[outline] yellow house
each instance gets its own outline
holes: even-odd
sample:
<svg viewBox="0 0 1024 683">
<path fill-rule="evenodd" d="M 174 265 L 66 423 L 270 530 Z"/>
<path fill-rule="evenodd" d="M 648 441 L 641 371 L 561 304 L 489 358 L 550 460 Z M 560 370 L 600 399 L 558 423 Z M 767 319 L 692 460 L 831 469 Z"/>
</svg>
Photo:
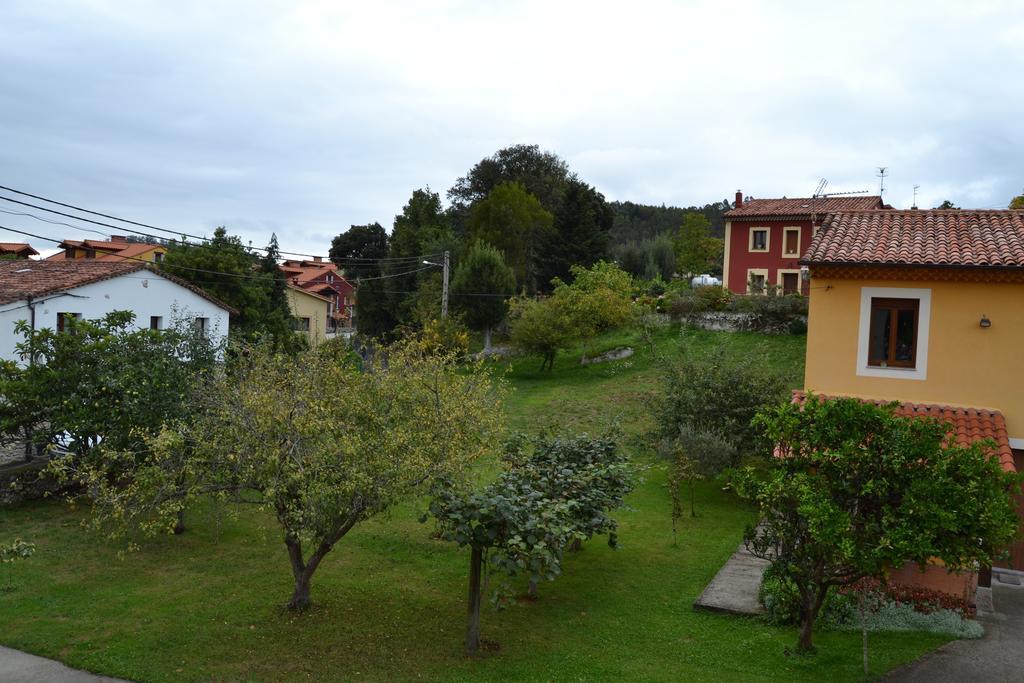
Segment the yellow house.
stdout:
<svg viewBox="0 0 1024 683">
<path fill-rule="evenodd" d="M 128 261 L 160 263 L 168 249 L 164 246 L 152 243 L 131 241 L 124 235 L 112 235 L 110 240 L 66 240 L 60 243 L 62 251 L 51 256 L 46 260 L 93 259 L 100 261 Z"/>
<path fill-rule="evenodd" d="M 1024 466 L 1024 211 L 992 210 L 847 211 L 828 215 L 801 262 L 810 269 L 810 292 L 804 389 L 815 393 L 902 402 L 900 413 L 937 415 L 950 424 L 960 442 L 988 438 L 995 439 L 1004 469 L 1013 470 Z M 1024 546 L 1013 548 L 1015 562 L 1024 559 Z"/>
<path fill-rule="evenodd" d="M 329 316 L 330 300 L 320 295 L 293 285 L 289 285 L 286 294 L 291 312 L 294 318 L 297 332 L 306 336 L 311 346 L 315 346 L 327 339 L 327 321 Z"/>
</svg>

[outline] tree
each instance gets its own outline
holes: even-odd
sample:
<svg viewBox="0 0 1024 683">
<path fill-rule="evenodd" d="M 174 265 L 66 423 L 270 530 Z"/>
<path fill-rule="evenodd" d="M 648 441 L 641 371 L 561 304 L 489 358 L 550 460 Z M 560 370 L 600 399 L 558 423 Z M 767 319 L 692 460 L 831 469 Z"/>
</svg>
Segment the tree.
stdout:
<svg viewBox="0 0 1024 683">
<path fill-rule="evenodd" d="M 669 483 L 673 506 L 672 511 L 673 535 L 675 541 L 676 525 L 682 514 L 681 488 L 684 483 L 688 484 L 690 496 L 690 515 L 695 518 L 694 482 L 717 476 L 736 462 L 736 445 L 720 433 L 704 428 L 695 428 L 685 424 L 679 427 L 678 434 L 673 438 L 663 440 L 660 449 L 663 455 L 669 459 Z"/>
<path fill-rule="evenodd" d="M 372 337 L 384 336 L 393 330 L 397 323 L 394 316 L 385 285 L 391 279 L 381 279 L 385 272 L 382 264 L 389 254 L 388 234 L 379 223 L 363 225 L 352 225 L 350 229 L 334 238 L 329 253 L 330 259 L 352 279 L 356 289 L 356 324 L 360 333 Z"/>
<path fill-rule="evenodd" d="M 614 264 L 601 261 L 589 268 L 574 265 L 571 270 L 573 280 L 570 285 L 558 279 L 553 280 L 554 292 L 552 296 L 565 310 L 582 337 L 586 339 L 605 331 L 620 327 L 630 320 L 634 311 L 632 300 L 632 281 L 631 276 Z"/>
<path fill-rule="evenodd" d="M 894 404 L 881 406 L 851 398 L 824 399 L 809 394 L 802 405 L 787 403 L 761 412 L 754 422 L 777 451 L 766 474 L 757 475 L 750 469 L 737 482 L 740 494 L 756 502 L 763 518 L 758 528 L 749 528 L 744 539 L 753 554 L 770 559 L 774 574 L 792 581 L 800 598 L 799 651 L 813 651 L 812 627 L 830 588 L 851 584 L 865 577 L 881 577 L 888 568 L 913 562 L 923 565 L 938 558 L 948 570 L 972 570 L 976 564 L 990 565 L 1016 533 L 1018 521 L 1010 494 L 1017 489 L 1017 476 L 1002 471 L 991 442 L 960 446 L 949 426 L 933 419 L 897 417 Z"/>
<path fill-rule="evenodd" d="M 6 580 L 6 584 L 0 588 L 1 591 L 8 592 L 14 590 L 13 579 L 13 564 L 17 561 L 29 558 L 35 553 L 35 544 L 18 538 L 8 545 L 0 545 L 0 565 L 7 565 Z"/>
<path fill-rule="evenodd" d="M 954 205 L 952 201 L 948 200 L 944 200 L 937 206 L 934 208 L 941 210 L 957 210 L 961 208 Z"/>
<path fill-rule="evenodd" d="M 1024 194 L 1016 196 L 1009 202 L 1008 208 L 1012 210 L 1024 210 Z"/>
<path fill-rule="evenodd" d="M 617 523 L 609 514 L 622 505 L 633 484 L 632 470 L 612 439 L 581 436 L 571 439 L 536 439 L 528 444 L 522 439 L 509 443 L 504 470 L 495 482 L 480 491 L 467 493 L 449 485 L 437 487 L 429 512 L 439 521 L 442 538 L 470 547 L 469 598 L 465 648 L 470 655 L 478 650 L 480 638 L 481 579 L 485 569 L 484 555 L 489 549 L 488 562 L 509 575 L 528 573 L 532 590 L 541 578 L 552 580 L 560 573 L 564 550 L 572 542 L 586 540 L 597 534 L 608 534 L 610 547 L 617 547 Z"/>
<path fill-rule="evenodd" d="M 491 329 L 503 321 L 508 311 L 507 299 L 513 295 L 515 290 L 515 278 L 511 269 L 505 264 L 499 251 L 483 242 L 475 242 L 463 259 L 451 282 L 451 293 L 457 310 L 461 311 L 468 326 L 472 329 L 483 332 L 485 353 L 491 350 Z"/>
<path fill-rule="evenodd" d="M 681 274 L 692 275 L 716 270 L 720 273 L 723 248 L 723 240 L 709 236 L 710 223 L 703 215 L 696 213 L 687 213 L 675 237 L 676 269 Z"/>
<path fill-rule="evenodd" d="M 552 370 L 555 358 L 559 350 L 569 348 L 579 337 L 579 331 L 576 327 L 574 321 L 559 299 L 552 297 L 544 299 L 530 299 L 521 297 L 512 301 L 510 307 L 510 336 L 513 346 L 526 353 L 539 355 L 543 358 L 539 371 Z"/>
<path fill-rule="evenodd" d="M 538 199 L 529 193 L 520 183 L 506 182 L 496 186 L 487 197 L 474 205 L 470 219 L 470 235 L 472 239 L 484 241 L 499 249 L 516 276 L 517 286 L 531 292 L 537 291 L 538 279 L 537 256 L 552 228 L 553 218 L 543 207 Z"/>
<path fill-rule="evenodd" d="M 356 525 L 415 495 L 439 477 L 459 481 L 470 462 L 487 452 L 501 425 L 496 387 L 482 371 L 456 369 L 450 356 L 428 355 L 414 344 L 379 348 L 375 360 L 361 364 L 326 347 L 324 351 L 309 350 L 292 359 L 263 345 L 249 348 L 233 374 L 219 378 L 204 404 L 202 413 L 194 422 L 171 424 L 148 444 L 156 456 L 141 463 L 129 489 L 96 486 L 93 493 L 104 522 L 120 529 L 142 509 L 149 515 L 145 531 L 153 533 L 167 527 L 178 508 L 204 495 L 216 495 L 271 511 L 281 526 L 295 585 L 288 607 L 301 610 L 311 605 L 311 579 L 327 554 Z"/>
<path fill-rule="evenodd" d="M 455 212 L 467 215 L 471 206 L 485 199 L 501 184 L 510 182 L 517 183 L 537 199 L 548 212 L 555 213 L 560 205 L 568 182 L 577 178 L 569 170 L 566 162 L 552 152 L 541 151 L 538 145 L 515 145 L 499 150 L 493 155 L 480 161 L 448 191 L 448 198 L 452 201 Z"/>
<path fill-rule="evenodd" d="M 251 340 L 262 335 L 269 335 L 280 348 L 291 348 L 296 341 L 291 324 L 291 313 L 281 289 L 285 282 L 283 274 L 273 265 L 242 244 L 240 237 L 227 234 L 225 227 L 217 227 L 212 239 L 202 244 L 170 242 L 160 268 L 170 274 L 190 282 L 236 309 L 239 313 L 231 318 L 231 330 L 234 335 Z M 276 251 L 276 237 L 270 246 Z"/>
<path fill-rule="evenodd" d="M 439 253 L 438 244 L 451 237 L 449 218 L 444 211 L 438 194 L 428 188 L 415 190 L 399 215 L 395 216 L 393 227 L 390 237 L 388 254 L 390 258 L 406 260 L 389 262 L 386 273 L 393 276 L 386 281 L 393 315 L 397 321 L 404 323 L 417 322 L 415 313 L 416 295 L 425 279 L 430 278 L 433 273 L 415 272 L 404 275 L 400 273 L 418 270 L 425 254 Z"/>
<path fill-rule="evenodd" d="M 599 261 L 607 258 L 609 254 L 609 241 L 608 236 L 613 220 L 613 214 L 603 195 L 594 188 L 576 179 L 570 179 L 566 184 L 561 204 L 554 211 L 553 229 L 547 233 L 538 254 L 538 264 L 539 280 L 542 286 L 556 277 L 565 279 L 570 277 L 570 270 L 573 265 L 588 267 Z"/>
</svg>

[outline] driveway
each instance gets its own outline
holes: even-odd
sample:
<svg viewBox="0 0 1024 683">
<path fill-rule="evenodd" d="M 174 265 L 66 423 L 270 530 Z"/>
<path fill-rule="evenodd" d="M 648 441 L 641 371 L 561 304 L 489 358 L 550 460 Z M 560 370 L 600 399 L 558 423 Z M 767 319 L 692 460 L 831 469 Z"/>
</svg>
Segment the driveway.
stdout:
<svg viewBox="0 0 1024 683">
<path fill-rule="evenodd" d="M 70 668 L 59 662 L 0 646 L 0 681 L 7 683 L 125 683 L 112 678 L 104 677 Z"/>
<path fill-rule="evenodd" d="M 992 583 L 994 613 L 979 618 L 985 629 L 985 635 L 980 639 L 955 641 L 906 666 L 892 672 L 882 680 L 888 683 L 933 683 L 937 681 L 956 681 L 1015 682 L 1024 680 L 1024 586 L 1014 586 L 1000 583 L 994 576 Z"/>
</svg>

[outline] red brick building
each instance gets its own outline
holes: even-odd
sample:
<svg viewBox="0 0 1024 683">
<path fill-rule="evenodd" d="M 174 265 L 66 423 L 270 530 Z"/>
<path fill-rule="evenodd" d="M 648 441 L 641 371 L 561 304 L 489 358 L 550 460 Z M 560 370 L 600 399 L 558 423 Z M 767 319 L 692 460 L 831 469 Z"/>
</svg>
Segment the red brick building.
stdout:
<svg viewBox="0 0 1024 683">
<path fill-rule="evenodd" d="M 737 190 L 735 207 L 725 214 L 723 286 L 735 293 L 762 292 L 769 286 L 777 286 L 785 293 L 808 293 L 809 282 L 802 278 L 799 262 L 826 214 L 839 211 L 867 210 L 888 208 L 879 196 L 867 196 L 761 199 L 744 199 L 742 192 Z"/>
</svg>

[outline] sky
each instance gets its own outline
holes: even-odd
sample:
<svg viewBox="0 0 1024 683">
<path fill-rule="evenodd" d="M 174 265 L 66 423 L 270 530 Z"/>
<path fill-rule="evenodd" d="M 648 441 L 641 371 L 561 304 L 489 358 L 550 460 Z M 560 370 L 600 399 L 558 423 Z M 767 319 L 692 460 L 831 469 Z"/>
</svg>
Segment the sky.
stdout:
<svg viewBox="0 0 1024 683">
<path fill-rule="evenodd" d="M 260 247 L 276 232 L 283 250 L 326 255 L 332 237 L 352 225 L 378 221 L 388 229 L 415 188 L 428 187 L 442 194 L 477 161 L 512 143 L 536 144 L 561 156 L 578 175 L 613 200 L 685 206 L 732 198 L 737 188 L 754 197 L 809 196 L 823 177 L 830 191 L 878 190 L 877 166 L 886 166 L 885 199 L 898 208 L 910 207 L 918 184 L 917 205 L 927 208 L 947 199 L 964 208 L 1001 208 L 1024 189 L 1024 1 L 1012 2 L 781 2 L 594 2 L 415 2 L 105 1 L 5 0 L 0 6 L 0 185 L 146 223 L 205 236 L 220 224 Z M 97 235 L 0 212 L 0 224 L 59 239 Z M 45 214 L 0 200 L 0 209 Z M 25 238 L 0 230 L 0 242 Z M 54 245 L 30 239 L 40 250 Z"/>
</svg>

